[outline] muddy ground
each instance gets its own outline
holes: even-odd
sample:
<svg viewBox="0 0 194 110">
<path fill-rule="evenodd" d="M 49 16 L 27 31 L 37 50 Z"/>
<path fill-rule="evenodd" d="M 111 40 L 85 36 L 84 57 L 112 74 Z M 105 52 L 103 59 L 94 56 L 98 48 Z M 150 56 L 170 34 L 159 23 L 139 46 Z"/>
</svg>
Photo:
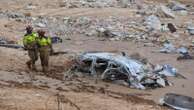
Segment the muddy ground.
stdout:
<svg viewBox="0 0 194 110">
<path fill-rule="evenodd" d="M 67 51 L 67 54 L 55 56 L 51 56 L 50 62 L 51 72 L 49 75 L 44 75 L 41 71 L 40 61 L 37 62 L 38 72 L 29 71 L 26 67 L 25 63 L 28 59 L 26 51 L 19 49 L 12 49 L 0 47 L 0 104 L 0 110 L 76 110 L 130 110 L 153 110 L 168 109 L 164 107 L 158 106 L 158 100 L 166 93 L 172 92 L 194 97 L 193 81 L 194 75 L 193 60 L 177 61 L 178 54 L 165 54 L 154 52 L 152 51 L 160 49 L 160 45 L 144 45 L 146 43 L 130 41 L 111 41 L 106 39 L 93 36 L 89 37 L 81 34 L 75 34 L 73 35 L 65 35 L 63 38 L 63 44 L 54 44 L 54 49 L 57 51 Z M 130 55 L 130 54 L 137 53 L 146 58 L 154 64 L 171 64 L 179 70 L 179 73 L 186 77 L 186 79 L 176 78 L 168 78 L 174 85 L 169 87 L 147 90 L 138 90 L 98 80 L 97 84 L 93 78 L 86 76 L 84 76 L 78 72 L 73 72 L 68 71 L 71 66 L 71 59 L 76 55 L 86 51 L 110 51 L 119 52 L 123 51 Z M 85 16 L 106 19 L 110 16 L 119 17 L 128 17 L 133 18 L 136 10 L 128 8 L 121 8 L 109 7 L 97 9 L 95 8 L 71 8 L 61 7 L 59 3 L 63 2 L 59 0 L 0 0 L 0 11 L 11 11 L 28 14 L 33 17 L 41 16 L 46 17 L 66 17 L 64 16 L 80 17 Z M 26 24 L 27 25 L 31 23 L 5 18 L 3 16 L 0 20 L 0 36 L 13 41 L 17 41 L 20 40 L 24 33 Z M 194 37 L 184 33 L 178 33 L 182 36 L 172 42 L 178 46 L 182 44 L 188 45 Z M 187 21 L 194 19 L 193 14 L 188 16 L 182 16 L 175 19 L 166 19 L 170 22 L 176 23 L 181 25 Z M 25 7 L 30 3 L 38 7 L 32 10 L 26 10 Z M 187 2 L 182 0 L 180 1 L 186 4 L 192 4 L 193 0 L 187 0 Z M 156 0 L 154 4 L 159 4 L 160 0 Z M 152 0 L 149 0 L 145 3 L 153 3 Z M 60 109 L 61 106 L 64 109 Z"/>
</svg>

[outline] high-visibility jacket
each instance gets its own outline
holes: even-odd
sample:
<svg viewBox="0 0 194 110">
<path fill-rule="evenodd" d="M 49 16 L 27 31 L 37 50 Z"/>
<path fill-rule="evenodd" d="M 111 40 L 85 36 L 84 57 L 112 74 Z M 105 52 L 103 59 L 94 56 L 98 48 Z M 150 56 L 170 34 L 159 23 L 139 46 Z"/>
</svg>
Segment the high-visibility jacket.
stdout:
<svg viewBox="0 0 194 110">
<path fill-rule="evenodd" d="M 36 33 L 35 32 L 31 33 L 33 34 L 25 35 L 23 39 L 23 44 L 26 45 L 30 45 L 36 43 L 36 41 L 38 37 Z"/>
<path fill-rule="evenodd" d="M 49 37 L 41 37 L 43 38 L 38 38 L 38 39 L 37 42 L 38 40 L 38 45 L 41 47 L 51 45 L 51 38 Z"/>
</svg>

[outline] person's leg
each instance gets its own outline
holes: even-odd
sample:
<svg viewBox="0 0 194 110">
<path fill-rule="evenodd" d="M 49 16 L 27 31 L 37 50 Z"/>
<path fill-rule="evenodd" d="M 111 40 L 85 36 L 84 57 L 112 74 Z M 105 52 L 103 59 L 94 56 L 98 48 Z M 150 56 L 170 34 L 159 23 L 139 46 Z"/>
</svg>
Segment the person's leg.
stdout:
<svg viewBox="0 0 194 110">
<path fill-rule="evenodd" d="M 28 50 L 28 55 L 30 59 L 26 62 L 26 63 L 29 69 L 32 69 L 32 64 L 33 54 L 32 56 L 33 52 L 30 50 Z"/>
<path fill-rule="evenodd" d="M 43 73 L 45 71 L 44 66 L 44 53 L 43 49 L 40 49 L 39 54 L 40 52 L 40 58 L 42 69 Z"/>
<path fill-rule="evenodd" d="M 49 70 L 49 57 L 50 53 L 49 49 L 46 48 L 45 50 L 44 57 L 44 61 L 45 71 L 48 72 Z"/>
<path fill-rule="evenodd" d="M 36 70 L 35 71 L 37 70 L 35 64 L 36 61 L 38 60 L 37 51 L 33 51 L 32 54 L 32 70 Z"/>
</svg>

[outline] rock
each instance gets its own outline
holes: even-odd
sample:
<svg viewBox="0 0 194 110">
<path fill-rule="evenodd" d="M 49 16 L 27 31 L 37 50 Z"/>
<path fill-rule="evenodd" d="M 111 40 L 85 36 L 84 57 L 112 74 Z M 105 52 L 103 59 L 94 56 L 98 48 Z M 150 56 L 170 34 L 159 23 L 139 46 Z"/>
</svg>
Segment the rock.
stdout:
<svg viewBox="0 0 194 110">
<path fill-rule="evenodd" d="M 106 35 L 104 34 L 106 30 L 105 28 L 101 27 L 102 28 L 97 28 L 96 30 L 98 33 L 98 37 L 102 37 Z"/>
<path fill-rule="evenodd" d="M 155 81 L 162 87 L 165 87 L 166 85 L 165 80 L 161 78 L 159 78 Z"/>
<path fill-rule="evenodd" d="M 28 10 L 32 10 L 38 8 L 36 6 L 31 3 L 29 3 L 26 7 L 25 9 Z"/>
<path fill-rule="evenodd" d="M 177 31 L 176 27 L 171 23 L 167 23 L 169 24 L 167 26 L 171 33 L 173 33 Z"/>
<path fill-rule="evenodd" d="M 21 13 L 13 12 L 11 12 L 7 11 L 3 13 L 9 18 L 15 19 L 18 18 L 25 18 L 25 15 Z"/>
<path fill-rule="evenodd" d="M 180 3 L 181 2 L 173 1 L 169 4 L 169 7 L 174 11 L 178 11 L 187 10 L 186 6 L 185 5 Z"/>
<path fill-rule="evenodd" d="M 42 23 L 37 23 L 36 26 L 41 28 L 45 28 L 46 26 L 46 24 Z"/>
<path fill-rule="evenodd" d="M 38 19 L 34 17 L 31 17 L 32 21 L 34 21 Z"/>
<path fill-rule="evenodd" d="M 194 35 L 194 25 L 190 24 L 191 25 L 188 25 L 187 29 L 190 35 Z"/>
<path fill-rule="evenodd" d="M 128 6 L 129 0 L 119 0 L 120 3 L 122 8 L 127 8 Z"/>
<path fill-rule="evenodd" d="M 188 11 L 184 10 L 180 10 L 182 11 L 178 11 L 177 14 L 181 16 L 187 16 L 188 15 Z"/>
<path fill-rule="evenodd" d="M 66 0 L 64 0 L 60 2 L 59 5 L 61 7 L 66 7 L 67 5 L 67 4 Z"/>
<path fill-rule="evenodd" d="M 176 49 L 174 45 L 172 43 L 168 42 L 167 42 L 163 44 L 163 48 L 159 51 L 162 53 L 176 53 Z"/>
<path fill-rule="evenodd" d="M 170 109 L 181 110 L 194 110 L 194 98 L 187 96 L 185 96 L 180 94 L 170 93 L 166 93 L 164 97 L 160 99 L 161 104 L 166 106 L 170 108 Z"/>
<path fill-rule="evenodd" d="M 178 71 L 177 69 L 168 64 L 164 64 L 166 65 L 162 65 L 162 71 L 159 72 L 159 74 L 164 75 L 170 77 L 168 76 L 175 77 L 177 75 Z"/>
<path fill-rule="evenodd" d="M 95 30 L 90 31 L 88 32 L 87 30 L 86 35 L 89 36 L 94 36 L 98 34 L 99 33 Z"/>
<path fill-rule="evenodd" d="M 169 18 L 173 18 L 174 20 L 175 16 L 174 13 L 167 7 L 163 5 L 161 5 L 159 9 L 159 14 L 162 14 L 160 16 L 168 17 Z"/>
<path fill-rule="evenodd" d="M 111 7 L 117 7 L 128 8 L 131 4 L 135 4 L 137 2 L 134 0 L 65 0 L 61 2 L 60 2 L 59 6 L 61 7 L 76 8 L 96 8 Z"/>
<path fill-rule="evenodd" d="M 122 40 L 118 37 L 114 37 L 116 38 L 110 38 L 110 41 L 118 41 Z"/>
<path fill-rule="evenodd" d="M 150 15 L 152 16 L 147 17 L 145 23 L 146 24 L 148 29 L 159 30 L 161 29 L 161 23 L 158 17 L 154 15 Z"/>
<path fill-rule="evenodd" d="M 107 29 L 103 28 L 99 28 L 98 30 L 97 28 L 98 36 L 99 37 L 110 37 L 108 38 L 117 37 L 122 37 L 122 36 L 121 32 L 117 32 L 112 30 L 112 28 L 105 28 Z"/>
<path fill-rule="evenodd" d="M 31 17 L 31 13 L 25 13 L 23 14 L 27 17 Z"/>
<path fill-rule="evenodd" d="M 7 44 L 8 42 L 4 39 L 0 37 L 0 44 Z"/>
<path fill-rule="evenodd" d="M 183 47 L 178 48 L 177 51 L 177 52 L 181 54 L 185 54 L 189 53 L 189 52 L 188 48 L 181 46 Z"/>
</svg>

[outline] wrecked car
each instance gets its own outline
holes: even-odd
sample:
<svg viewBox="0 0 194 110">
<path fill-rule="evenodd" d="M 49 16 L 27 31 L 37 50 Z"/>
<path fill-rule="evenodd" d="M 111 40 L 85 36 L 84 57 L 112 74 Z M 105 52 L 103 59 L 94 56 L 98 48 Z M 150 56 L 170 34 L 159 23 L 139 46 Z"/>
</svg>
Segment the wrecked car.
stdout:
<svg viewBox="0 0 194 110">
<path fill-rule="evenodd" d="M 160 74 L 160 72 L 165 71 L 165 68 L 156 69 L 148 64 L 144 64 L 144 63 L 135 59 L 129 58 L 131 57 L 126 56 L 126 54 L 120 55 L 120 54 L 104 52 L 88 52 L 80 55 L 77 59 L 77 68 L 85 73 L 88 73 L 89 75 L 96 76 L 100 77 L 103 80 L 115 81 L 116 80 L 122 80 L 128 83 L 129 86 L 133 88 L 142 89 L 153 88 L 160 87 L 164 87 L 171 84 L 167 81 L 167 76 L 164 75 L 166 74 Z M 171 73 L 174 74 L 176 73 Z"/>
</svg>

